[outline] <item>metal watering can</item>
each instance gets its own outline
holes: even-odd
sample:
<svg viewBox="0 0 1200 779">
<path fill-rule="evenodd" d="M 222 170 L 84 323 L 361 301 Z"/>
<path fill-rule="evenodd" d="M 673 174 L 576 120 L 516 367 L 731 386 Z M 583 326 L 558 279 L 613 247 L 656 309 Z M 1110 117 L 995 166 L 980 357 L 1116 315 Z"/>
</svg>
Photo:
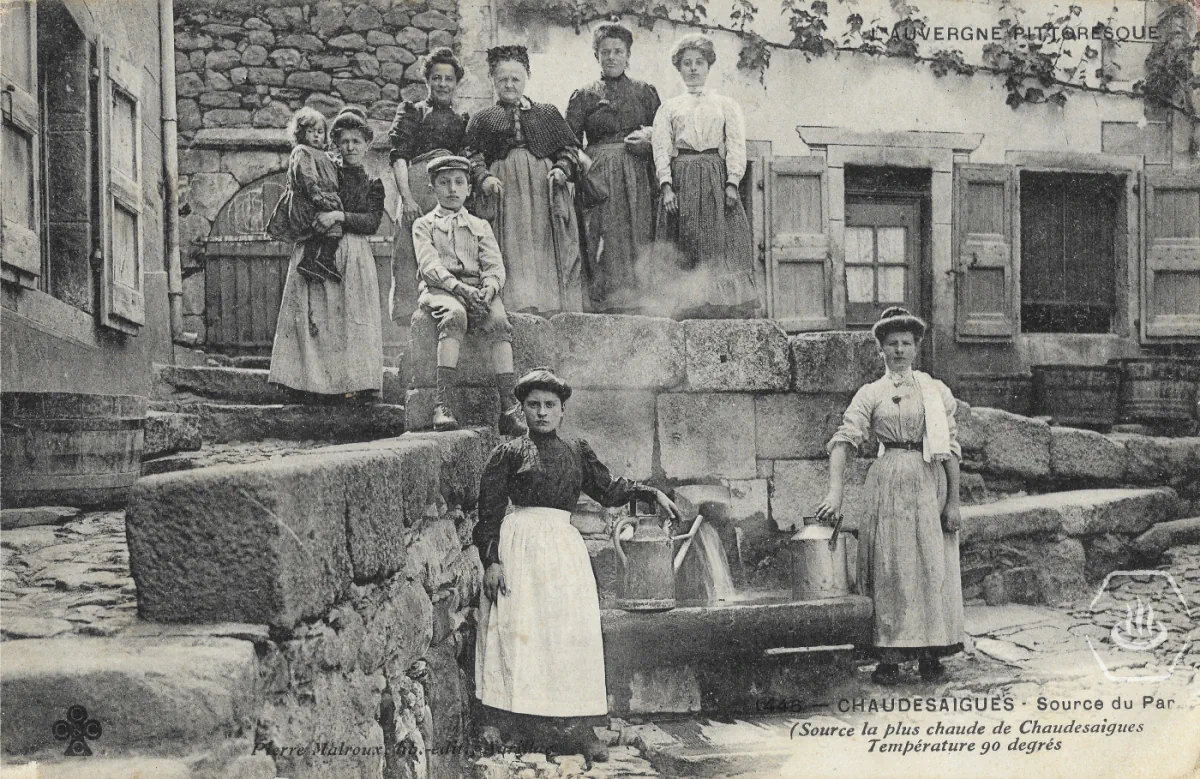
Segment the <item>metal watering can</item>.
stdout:
<svg viewBox="0 0 1200 779">
<path fill-rule="evenodd" d="M 831 526 L 817 516 L 803 516 L 803 528 L 788 541 L 791 559 L 792 595 L 796 600 L 814 600 L 850 595 L 846 540 L 841 528 L 843 517 L 839 515 Z"/>
<path fill-rule="evenodd" d="M 660 520 L 657 515 L 636 515 L 636 504 L 632 504 L 634 515 L 622 518 L 614 526 L 612 536 L 615 552 L 619 563 L 617 575 L 617 597 L 614 605 L 618 608 L 631 611 L 657 611 L 673 609 L 677 604 L 675 593 L 675 576 L 704 518 L 698 514 L 688 533 L 671 537 L 666 528 L 667 520 Z M 633 529 L 632 537 L 621 538 L 628 527 Z M 678 553 L 673 552 L 675 541 L 683 541 Z"/>
</svg>

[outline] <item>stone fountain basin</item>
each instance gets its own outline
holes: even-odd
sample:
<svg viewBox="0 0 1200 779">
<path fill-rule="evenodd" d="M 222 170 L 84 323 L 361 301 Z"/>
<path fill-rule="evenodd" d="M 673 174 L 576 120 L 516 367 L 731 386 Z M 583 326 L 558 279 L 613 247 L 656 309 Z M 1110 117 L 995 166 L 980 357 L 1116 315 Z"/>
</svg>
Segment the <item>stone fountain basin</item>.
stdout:
<svg viewBox="0 0 1200 779">
<path fill-rule="evenodd" d="M 711 712 L 760 713 L 784 701 L 791 712 L 824 703 L 853 675 L 855 652 L 846 645 L 867 646 L 871 636 L 872 604 L 870 598 L 853 595 L 822 600 L 796 601 L 786 593 L 740 593 L 737 600 L 708 603 L 681 603 L 677 608 L 658 612 L 632 612 L 605 607 L 601 615 L 610 710 L 615 715 Z M 766 652 L 772 649 L 794 649 L 798 652 Z M 830 651 L 804 651 L 827 647 Z"/>
<path fill-rule="evenodd" d="M 617 662 L 628 660 L 642 664 L 681 663 L 762 654 L 766 649 L 869 644 L 873 603 L 868 597 L 853 595 L 821 600 L 798 601 L 779 593 L 747 594 L 737 600 L 712 603 L 682 603 L 674 609 L 656 612 L 634 612 L 611 608 L 602 610 L 601 617 L 606 656 Z"/>
</svg>

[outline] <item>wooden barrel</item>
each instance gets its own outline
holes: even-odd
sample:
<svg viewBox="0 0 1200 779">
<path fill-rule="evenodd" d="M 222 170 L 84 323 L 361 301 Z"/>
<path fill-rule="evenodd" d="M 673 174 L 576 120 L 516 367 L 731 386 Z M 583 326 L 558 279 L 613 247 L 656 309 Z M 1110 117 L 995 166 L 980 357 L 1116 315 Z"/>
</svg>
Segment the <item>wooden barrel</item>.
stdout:
<svg viewBox="0 0 1200 779">
<path fill-rule="evenodd" d="M 997 408 L 1028 417 L 1032 412 L 1032 377 L 1027 374 L 996 375 L 964 373 L 958 375 L 955 396 L 974 406 Z"/>
<path fill-rule="evenodd" d="M 144 425 L 148 399 L 142 396 L 69 393 L 44 393 L 0 392 L 0 418 L 3 430 L 0 445 L 0 470 L 4 476 L 0 498 L 6 507 L 45 505 L 91 506 L 121 504 L 140 473 Z"/>
<path fill-rule="evenodd" d="M 1031 368 L 1033 381 L 1034 411 L 1036 415 L 1050 416 L 1054 424 L 1068 426 L 1108 428 L 1117 421 L 1121 369 L 1114 366 L 1038 365 Z"/>
<path fill-rule="evenodd" d="M 1120 395 L 1120 417 L 1122 422 L 1147 422 L 1190 419 L 1195 414 L 1198 372 L 1198 361 L 1171 357 L 1142 357 L 1109 360 L 1109 364 L 1120 367 L 1122 373 Z"/>
</svg>

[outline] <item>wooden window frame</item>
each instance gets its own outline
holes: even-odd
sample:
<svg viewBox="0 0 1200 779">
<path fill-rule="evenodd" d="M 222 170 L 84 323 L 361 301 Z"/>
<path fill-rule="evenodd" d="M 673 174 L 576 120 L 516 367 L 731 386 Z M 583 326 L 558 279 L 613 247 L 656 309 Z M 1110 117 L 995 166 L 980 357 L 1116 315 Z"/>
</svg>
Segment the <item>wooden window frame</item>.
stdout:
<svg viewBox="0 0 1200 779">
<path fill-rule="evenodd" d="M 137 68 L 117 55 L 107 40 L 100 43 L 100 81 L 97 100 L 98 134 L 100 154 L 99 174 L 100 208 L 100 248 L 102 263 L 100 305 L 100 325 L 135 336 L 145 323 L 144 278 L 145 272 L 145 250 L 142 188 L 143 174 L 141 77 Z M 112 160 L 113 130 L 112 102 L 114 89 L 119 89 L 133 101 L 135 134 L 133 145 L 135 179 L 114 169 Z M 137 287 L 128 286 L 116 278 L 114 235 L 114 218 L 118 206 L 136 215 Z"/>
<path fill-rule="evenodd" d="M 32 93 L 0 72 L 0 124 L 11 126 L 31 139 L 30 150 L 32 169 L 32 193 L 30 205 L 32 211 L 33 228 L 10 221 L 3 215 L 3 205 L 0 199 L 0 280 L 13 283 L 27 289 L 36 290 L 42 275 L 41 222 L 40 203 L 42 198 L 41 163 L 41 114 L 38 99 L 37 6 L 33 0 L 26 0 L 29 12 L 29 27 L 27 34 L 30 42 L 28 66 L 32 82 Z"/>
</svg>

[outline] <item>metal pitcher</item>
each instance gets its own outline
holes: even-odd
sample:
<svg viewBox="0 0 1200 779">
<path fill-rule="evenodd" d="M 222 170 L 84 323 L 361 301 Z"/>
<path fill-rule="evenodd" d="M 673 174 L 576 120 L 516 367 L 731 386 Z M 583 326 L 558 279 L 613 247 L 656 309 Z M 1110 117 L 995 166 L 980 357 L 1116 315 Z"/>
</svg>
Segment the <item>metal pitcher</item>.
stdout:
<svg viewBox="0 0 1200 779">
<path fill-rule="evenodd" d="M 798 600 L 815 600 L 849 595 L 850 589 L 845 535 L 841 531 L 842 516 L 838 516 L 832 526 L 815 516 L 805 516 L 803 520 L 804 527 L 789 540 L 792 580 L 792 596 Z"/>
<path fill-rule="evenodd" d="M 617 608 L 633 611 L 657 611 L 673 609 L 677 604 L 675 593 L 675 576 L 704 518 L 698 514 L 688 533 L 673 537 L 668 532 L 668 521 L 655 515 L 625 516 L 615 524 L 612 534 L 614 549 L 619 563 L 616 582 L 617 596 L 614 604 Z M 674 541 L 684 541 L 677 555 L 674 548 Z M 632 537 L 621 538 L 626 528 L 632 528 Z M 636 515 L 636 506 L 631 503 L 631 507 Z"/>
</svg>

